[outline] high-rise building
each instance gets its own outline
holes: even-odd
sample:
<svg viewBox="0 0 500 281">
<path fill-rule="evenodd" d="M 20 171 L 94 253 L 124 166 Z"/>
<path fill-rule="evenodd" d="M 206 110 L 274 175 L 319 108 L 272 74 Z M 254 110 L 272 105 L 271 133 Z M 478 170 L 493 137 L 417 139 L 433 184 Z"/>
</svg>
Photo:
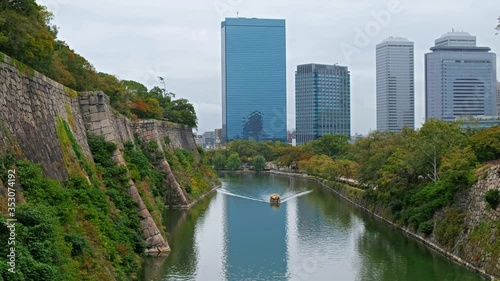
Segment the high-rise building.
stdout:
<svg viewBox="0 0 500 281">
<path fill-rule="evenodd" d="M 400 132 L 403 127 L 407 127 L 414 129 L 415 118 L 414 93 L 414 43 L 405 38 L 399 38 L 391 37 L 376 46 L 376 89 L 377 111 L 377 130 L 384 131 Z"/>
<path fill-rule="evenodd" d="M 497 99 L 495 91 L 496 77 L 496 55 L 490 52 L 490 47 L 476 47 L 476 37 L 464 32 L 450 32 L 435 41 L 435 46 L 430 49 L 432 52 L 425 54 L 425 68 L 426 90 L 425 94 L 426 104 L 426 120 L 435 119 L 449 121 L 455 121 L 456 117 L 465 116 L 491 116 L 497 114 Z"/>
<path fill-rule="evenodd" d="M 500 116 L 500 82 L 497 82 L 496 86 L 497 98 L 497 115 Z"/>
<path fill-rule="evenodd" d="M 286 119 L 286 41 L 285 20 L 245 18 L 227 18 L 221 25 L 222 37 L 222 105 L 223 141 L 229 141 L 237 139 L 278 140 L 285 142 L 287 137 Z"/>
<path fill-rule="evenodd" d="M 350 137 L 351 129 L 350 100 L 350 73 L 346 66 L 315 64 L 298 65 L 295 77 L 296 111 L 296 140 L 297 144 L 303 144 L 327 134 L 344 134 Z"/>
</svg>

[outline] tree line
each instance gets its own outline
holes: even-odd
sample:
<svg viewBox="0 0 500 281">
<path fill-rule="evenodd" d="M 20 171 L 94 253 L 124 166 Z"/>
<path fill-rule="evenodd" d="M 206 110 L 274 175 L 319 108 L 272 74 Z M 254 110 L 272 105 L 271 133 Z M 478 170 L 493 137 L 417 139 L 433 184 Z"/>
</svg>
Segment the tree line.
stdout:
<svg viewBox="0 0 500 281">
<path fill-rule="evenodd" d="M 58 82 L 76 91 L 102 91 L 109 96 L 112 107 L 120 113 L 132 119 L 161 119 L 190 126 L 197 127 L 197 117 L 193 105 L 186 99 L 174 99 L 175 95 L 166 91 L 164 84 L 148 90 L 144 85 L 135 81 L 121 80 L 113 75 L 96 71 L 90 62 L 70 48 L 67 43 L 57 38 L 58 28 L 50 23 L 54 16 L 43 6 L 37 4 L 35 0 L 11 0 L 9 1 L 0 1 L 0 51 L 27 65 Z M 164 82 L 162 77 L 159 82 Z"/>
<path fill-rule="evenodd" d="M 437 210 L 453 203 L 456 195 L 459 191 L 469 187 L 477 180 L 478 170 L 487 167 L 491 161 L 500 160 L 500 126 L 482 130 L 462 129 L 459 123 L 450 123 L 431 119 L 418 130 L 403 129 L 401 133 L 375 131 L 351 143 L 348 136 L 340 135 L 327 135 L 301 146 L 293 146 L 277 142 L 258 143 L 252 140 L 240 140 L 229 143 L 225 148 L 208 152 L 216 169 L 236 169 L 242 164 L 252 164 L 256 157 L 263 157 L 281 167 L 300 170 L 327 180 L 336 181 L 342 178 L 354 179 L 362 183 L 357 189 L 363 190 L 363 198 L 366 202 L 378 204 L 387 208 L 395 220 L 405 225 L 409 225 L 424 233 L 429 233 L 433 231 L 429 221 Z M 488 198 L 496 208 L 497 194 L 490 194 Z"/>
</svg>

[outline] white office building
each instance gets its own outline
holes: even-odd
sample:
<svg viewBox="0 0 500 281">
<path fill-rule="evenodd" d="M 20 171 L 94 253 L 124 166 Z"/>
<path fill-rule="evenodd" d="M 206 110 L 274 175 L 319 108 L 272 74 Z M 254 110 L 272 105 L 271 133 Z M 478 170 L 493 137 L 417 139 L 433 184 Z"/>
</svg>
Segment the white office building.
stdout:
<svg viewBox="0 0 500 281">
<path fill-rule="evenodd" d="M 499 115 L 500 117 L 500 82 L 497 82 L 496 88 L 498 89 L 496 89 L 497 95 L 497 115 Z"/>
<path fill-rule="evenodd" d="M 377 111 L 377 130 L 384 131 L 400 132 L 403 127 L 407 127 L 414 129 L 415 120 L 414 103 L 414 43 L 405 38 L 390 37 L 376 46 L 376 89 Z"/>
<path fill-rule="evenodd" d="M 490 116 L 497 115 L 496 68 L 496 55 L 490 52 L 490 47 L 476 47 L 476 38 L 465 32 L 450 32 L 435 41 L 435 46 L 430 49 L 432 52 L 425 54 L 425 71 L 426 87 L 425 91 L 426 113 L 426 120 L 433 119 L 443 120 L 452 122 L 459 116 Z"/>
</svg>

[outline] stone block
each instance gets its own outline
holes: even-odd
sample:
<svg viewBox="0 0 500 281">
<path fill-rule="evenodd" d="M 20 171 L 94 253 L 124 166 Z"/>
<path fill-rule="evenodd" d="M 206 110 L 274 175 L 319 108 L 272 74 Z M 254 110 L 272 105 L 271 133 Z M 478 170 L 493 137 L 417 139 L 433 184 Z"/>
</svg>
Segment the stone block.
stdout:
<svg viewBox="0 0 500 281">
<path fill-rule="evenodd" d="M 91 114 L 95 114 L 98 113 L 97 107 L 94 105 L 90 105 L 89 108 L 89 110 Z"/>
<path fill-rule="evenodd" d="M 105 119 L 101 121 L 101 127 L 110 127 L 111 125 L 110 121 L 108 120 L 110 119 Z"/>
</svg>

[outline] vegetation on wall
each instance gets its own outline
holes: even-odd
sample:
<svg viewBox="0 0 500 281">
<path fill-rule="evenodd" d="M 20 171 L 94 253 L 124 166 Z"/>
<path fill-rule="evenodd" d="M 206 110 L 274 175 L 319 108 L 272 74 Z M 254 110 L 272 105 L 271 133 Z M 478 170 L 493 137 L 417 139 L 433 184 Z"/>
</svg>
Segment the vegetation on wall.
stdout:
<svg viewBox="0 0 500 281">
<path fill-rule="evenodd" d="M 8 248 L 3 246 L 0 250 L 0 276 L 6 280 L 137 280 L 140 267 L 140 258 L 145 246 L 142 239 L 138 216 L 135 210 L 135 202 L 124 192 L 128 187 L 128 178 L 124 168 L 116 166 L 111 157 L 116 147 L 112 144 L 97 138 L 89 138 L 89 143 L 96 165 L 92 165 L 85 159 L 66 122 L 58 120 L 58 134 L 61 141 L 67 144 L 69 148 L 66 152 L 72 159 L 72 164 L 77 166 L 67 181 L 63 183 L 44 177 L 40 166 L 25 160 L 18 160 L 10 154 L 0 160 L 0 167 L 16 169 L 19 181 L 17 186 L 19 203 L 16 212 L 16 244 L 17 258 L 16 263 L 17 273 L 13 275 L 7 272 L 7 264 L 6 259 Z M 5 224 L 5 217 L 0 215 L 0 239 L 7 241 L 9 231 Z M 2 174 L 1 181 L 6 182 L 6 174 Z"/>
<path fill-rule="evenodd" d="M 185 189 L 189 196 L 194 199 L 198 199 L 202 195 L 211 190 L 215 185 L 219 183 L 217 176 L 213 171 L 210 165 L 210 162 L 207 158 L 204 152 L 200 153 L 193 151 L 182 149 L 176 149 L 172 151 L 168 149 L 164 151 L 165 156 L 180 186 Z"/>
<path fill-rule="evenodd" d="M 113 75 L 96 71 L 92 64 L 73 50 L 63 41 L 57 39 L 57 27 L 51 24 L 53 16 L 44 6 L 37 4 L 35 0 L 16 0 L 12 1 L 0 1 L 0 51 L 18 60 L 13 63 L 24 75 L 30 67 L 66 86 L 71 95 L 75 91 L 102 91 L 110 97 L 112 107 L 125 116 L 135 119 L 145 119 L 149 118 L 160 119 L 193 127 L 197 127 L 197 118 L 193 105 L 186 99 L 173 99 L 175 95 L 166 91 L 165 83 L 149 90 L 143 85 L 134 81 L 120 80 Z M 164 82 L 163 77 L 159 82 Z"/>
</svg>

